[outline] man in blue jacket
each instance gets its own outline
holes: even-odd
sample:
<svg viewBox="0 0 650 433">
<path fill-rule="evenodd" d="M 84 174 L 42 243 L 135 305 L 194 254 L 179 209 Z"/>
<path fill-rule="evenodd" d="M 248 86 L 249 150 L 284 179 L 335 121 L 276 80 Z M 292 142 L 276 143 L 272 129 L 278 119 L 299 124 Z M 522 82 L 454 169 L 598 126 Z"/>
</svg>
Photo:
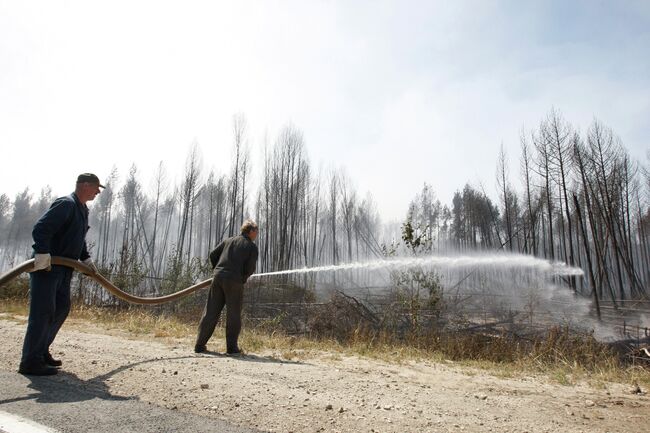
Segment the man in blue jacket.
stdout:
<svg viewBox="0 0 650 433">
<path fill-rule="evenodd" d="M 195 352 L 200 353 L 206 352 L 206 344 L 212 335 L 219 320 L 222 309 L 226 305 L 226 342 L 228 354 L 235 355 L 241 352 L 238 345 L 238 339 L 241 328 L 241 316 L 244 285 L 249 277 L 254 273 L 258 256 L 258 249 L 255 243 L 259 230 L 257 224 L 250 220 L 246 220 L 242 226 L 240 235 L 229 238 L 221 242 L 209 255 L 211 264 L 214 269 L 213 278 L 205 308 L 199 325 L 197 338 L 195 346 Z"/>
<path fill-rule="evenodd" d="M 19 373 L 30 375 L 50 375 L 58 373 L 56 367 L 61 366 L 62 362 L 53 358 L 49 349 L 70 310 L 70 286 L 73 269 L 63 266 L 51 265 L 51 256 L 60 256 L 82 261 L 96 271 L 95 266 L 87 250 L 85 238 L 88 227 L 88 210 L 86 203 L 94 199 L 103 187 L 96 175 L 89 173 L 78 175 L 75 192 L 67 196 L 56 199 L 47 212 L 38 220 L 33 229 L 34 270 L 30 275 L 30 308 Z"/>
</svg>

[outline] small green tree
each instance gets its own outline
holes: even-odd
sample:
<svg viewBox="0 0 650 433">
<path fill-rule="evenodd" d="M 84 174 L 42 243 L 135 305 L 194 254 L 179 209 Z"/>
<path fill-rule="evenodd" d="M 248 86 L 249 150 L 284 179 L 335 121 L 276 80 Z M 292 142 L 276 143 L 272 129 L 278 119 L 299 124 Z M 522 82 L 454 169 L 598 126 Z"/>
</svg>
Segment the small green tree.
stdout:
<svg viewBox="0 0 650 433">
<path fill-rule="evenodd" d="M 391 273 L 391 281 L 399 304 L 407 311 L 409 328 L 414 332 L 419 332 L 423 326 L 422 312 L 426 310 L 436 317 L 440 314 L 442 294 L 441 277 L 434 270 L 426 270 L 420 267 L 413 267 L 405 270 L 399 270 Z M 427 227 L 414 226 L 409 218 L 402 226 L 402 239 L 411 254 L 415 256 L 427 248 Z"/>
<path fill-rule="evenodd" d="M 439 275 L 433 271 L 429 271 L 418 268 L 413 268 L 401 271 L 396 271 L 391 274 L 391 281 L 396 293 L 397 299 L 400 304 L 407 312 L 410 329 L 415 332 L 419 332 L 424 322 L 422 315 L 423 312 L 428 312 L 431 317 L 438 317 L 441 309 L 442 292 L 441 279 Z"/>
</svg>

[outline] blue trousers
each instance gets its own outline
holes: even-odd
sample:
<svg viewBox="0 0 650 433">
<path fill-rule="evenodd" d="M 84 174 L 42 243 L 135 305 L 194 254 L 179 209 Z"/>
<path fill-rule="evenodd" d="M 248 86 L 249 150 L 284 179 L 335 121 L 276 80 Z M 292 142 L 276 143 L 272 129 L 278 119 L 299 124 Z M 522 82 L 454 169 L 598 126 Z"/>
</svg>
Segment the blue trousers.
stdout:
<svg viewBox="0 0 650 433">
<path fill-rule="evenodd" d="M 22 351 L 21 365 L 27 365 L 43 362 L 43 356 L 47 353 L 59 330 L 66 319 L 70 310 L 70 286 L 73 270 L 63 266 L 53 266 L 51 271 L 39 271 L 30 273 L 30 305 L 27 329 Z"/>
</svg>

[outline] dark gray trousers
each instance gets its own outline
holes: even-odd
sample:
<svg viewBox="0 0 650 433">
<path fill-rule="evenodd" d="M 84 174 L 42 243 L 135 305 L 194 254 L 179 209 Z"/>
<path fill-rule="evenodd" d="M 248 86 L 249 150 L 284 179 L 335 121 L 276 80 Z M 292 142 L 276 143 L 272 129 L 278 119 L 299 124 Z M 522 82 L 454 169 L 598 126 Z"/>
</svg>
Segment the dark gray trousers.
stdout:
<svg viewBox="0 0 650 433">
<path fill-rule="evenodd" d="M 197 346 L 205 346 L 212 335 L 220 317 L 223 307 L 226 306 L 226 335 L 227 351 L 233 351 L 238 349 L 238 339 L 241 328 L 241 315 L 243 299 L 243 291 L 244 287 L 243 283 L 221 278 L 215 276 L 209 291 L 208 297 L 198 329 L 198 334 L 196 342 Z"/>
<path fill-rule="evenodd" d="M 66 319 L 70 310 L 70 284 L 73 272 L 71 268 L 60 266 L 53 266 L 51 271 L 39 271 L 30 273 L 30 305 L 28 323 L 22 351 L 21 365 L 27 366 L 42 362 L 43 356 L 47 353 L 59 330 Z"/>
</svg>

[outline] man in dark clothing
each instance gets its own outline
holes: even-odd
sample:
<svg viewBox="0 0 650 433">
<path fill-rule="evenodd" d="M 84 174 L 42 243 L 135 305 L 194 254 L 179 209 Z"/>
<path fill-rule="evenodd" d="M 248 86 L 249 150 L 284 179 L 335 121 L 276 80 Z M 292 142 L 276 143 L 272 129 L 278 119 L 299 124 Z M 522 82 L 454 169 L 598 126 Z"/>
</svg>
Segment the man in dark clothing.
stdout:
<svg viewBox="0 0 650 433">
<path fill-rule="evenodd" d="M 224 305 L 227 307 L 226 332 L 227 354 L 239 354 L 238 339 L 241 328 L 241 316 L 244 285 L 249 277 L 254 273 L 258 256 L 258 249 L 255 243 L 258 233 L 258 225 L 248 219 L 242 226 L 240 235 L 229 238 L 221 242 L 210 254 L 210 260 L 214 269 L 213 278 L 205 308 L 198 329 L 198 334 L 195 347 L 195 352 L 200 353 L 206 351 L 206 345 L 213 333 Z"/>
<path fill-rule="evenodd" d="M 85 202 L 93 200 L 103 187 L 96 175 L 88 173 L 78 175 L 75 192 L 67 196 L 56 199 L 47 212 L 38 220 L 33 229 L 34 270 L 30 273 L 30 308 L 19 373 L 31 375 L 50 375 L 58 373 L 56 367 L 61 366 L 62 362 L 53 358 L 49 349 L 70 310 L 70 285 L 73 269 L 63 266 L 51 265 L 51 256 L 60 256 L 82 261 L 96 271 L 96 269 L 88 252 L 85 238 L 88 228 L 88 209 Z"/>
</svg>

